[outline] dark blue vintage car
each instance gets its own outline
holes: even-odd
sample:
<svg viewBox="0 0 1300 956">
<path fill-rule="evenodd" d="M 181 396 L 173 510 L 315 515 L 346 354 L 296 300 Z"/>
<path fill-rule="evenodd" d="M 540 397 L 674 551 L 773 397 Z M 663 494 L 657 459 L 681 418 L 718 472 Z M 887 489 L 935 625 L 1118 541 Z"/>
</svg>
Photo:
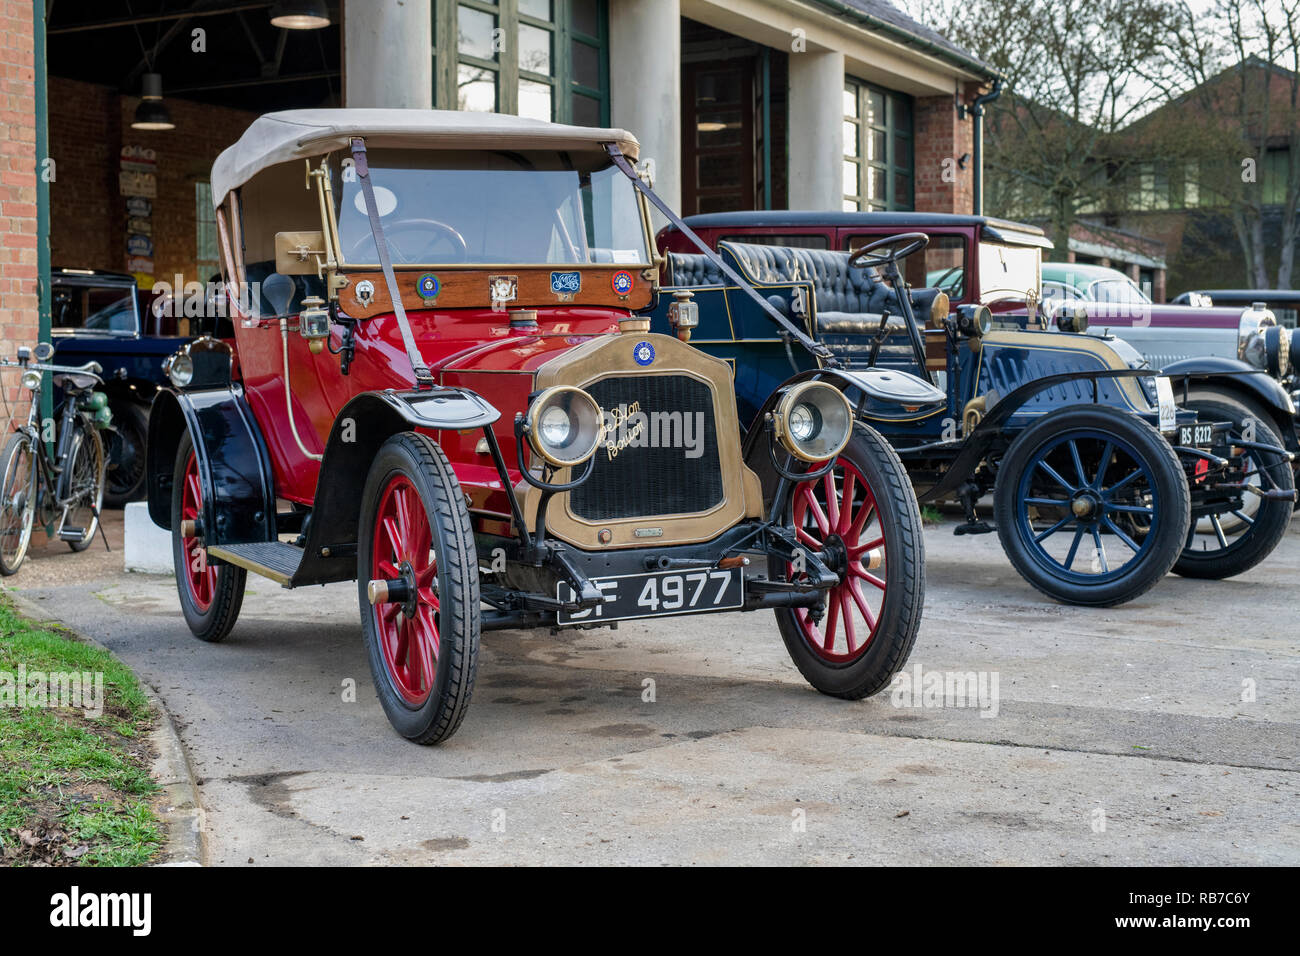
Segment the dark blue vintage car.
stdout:
<svg viewBox="0 0 1300 956">
<path fill-rule="evenodd" d="M 108 395 L 114 428 L 105 432 L 107 467 L 104 503 L 115 508 L 144 495 L 145 461 L 144 453 L 149 409 L 158 387 L 165 383 L 162 361 L 205 329 L 199 328 L 206 320 L 174 317 L 175 309 L 151 307 L 170 304 L 141 293 L 132 275 L 93 270 L 57 268 L 52 271 L 52 330 L 57 364 L 78 366 L 94 359 L 103 368 L 104 392 Z"/>
<path fill-rule="evenodd" d="M 1085 334 L 1086 313 L 1053 315 L 1058 331 L 1050 331 L 1030 290 L 1037 290 L 1042 242 L 1008 233 L 982 238 L 970 257 L 987 270 L 998 291 L 995 315 L 982 300 L 952 309 L 945 291 L 907 286 L 902 262 L 930 242 L 923 232 L 877 238 L 852 252 L 728 241 L 693 252 L 668 252 L 664 288 L 651 316 L 653 330 L 674 331 L 731 362 L 749 449 L 773 422 L 772 389 L 793 374 L 841 383 L 862 418 L 887 437 L 907 466 L 921 501 L 956 500 L 968 516 L 956 533 L 993 531 L 976 513 L 976 501 L 992 493 L 997 530 L 1009 559 L 1030 583 L 1056 600 L 1104 607 L 1137 598 L 1171 569 L 1183 575 L 1218 579 L 1241 572 L 1268 556 L 1286 531 L 1295 495 L 1289 452 L 1268 441 L 1251 441 L 1230 423 L 1198 420 L 1196 413 L 1177 407 L 1172 385 L 1121 339 Z M 852 443 L 840 457 L 841 468 L 807 503 L 809 546 L 837 537 L 833 514 L 845 511 L 844 490 L 854 488 Z M 889 407 L 872 399 L 873 385 L 905 371 L 932 383 L 909 407 Z M 1020 288 L 1018 311 L 1008 305 Z"/>
</svg>

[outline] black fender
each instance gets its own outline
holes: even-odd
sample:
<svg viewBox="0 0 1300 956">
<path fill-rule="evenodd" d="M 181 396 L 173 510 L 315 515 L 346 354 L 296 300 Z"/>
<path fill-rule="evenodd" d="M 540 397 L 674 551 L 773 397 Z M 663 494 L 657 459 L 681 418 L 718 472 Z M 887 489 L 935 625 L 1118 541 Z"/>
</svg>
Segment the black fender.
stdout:
<svg viewBox="0 0 1300 956">
<path fill-rule="evenodd" d="M 936 411 L 947 407 L 947 394 L 915 374 L 893 369 L 857 369 L 821 368 L 805 370 L 786 380 L 771 393 L 760 407 L 745 434 L 742 455 L 753 468 L 751 453 L 759 441 L 767 441 L 764 418 L 776 405 L 785 391 L 792 386 L 808 380 L 821 380 L 838 387 L 844 392 L 860 418 L 868 420 L 861 415 L 864 404 L 869 401 L 902 406 L 934 407 Z"/>
<path fill-rule="evenodd" d="M 356 552 L 362 494 L 371 464 L 383 444 L 393 435 L 408 430 L 436 431 L 477 429 L 492 425 L 501 413 L 472 390 L 445 386 L 423 391 L 362 392 L 351 399 L 335 419 L 324 452 L 302 562 L 294 578 L 294 586 L 355 579 L 356 573 Z"/>
<path fill-rule="evenodd" d="M 190 432 L 197 460 L 203 504 L 202 526 L 205 543 L 212 546 L 277 540 L 274 483 L 267 446 L 239 385 L 232 384 L 217 388 L 185 391 L 164 388 L 157 393 L 150 412 L 146 451 L 148 508 L 152 521 L 170 531 L 175 458 L 183 433 Z"/>
<path fill-rule="evenodd" d="M 937 500 L 954 491 L 966 481 L 996 442 L 1003 438 L 1003 430 L 1009 419 L 1033 396 L 1046 389 L 1072 381 L 1129 378 L 1151 377 L 1157 374 L 1153 369 L 1098 369 L 1085 371 L 1074 371 L 1038 378 L 1022 385 L 997 400 L 971 432 L 958 446 L 957 454 L 938 482 L 928 490 L 918 494 L 918 502 Z M 903 460 L 907 461 L 909 453 L 919 449 L 895 446 Z"/>
<path fill-rule="evenodd" d="M 1194 387 L 1198 384 L 1212 385 L 1221 389 L 1249 396 L 1267 408 L 1288 449 L 1292 451 L 1300 451 L 1296 433 L 1297 425 L 1289 395 L 1281 384 L 1265 372 L 1241 360 L 1219 356 L 1205 356 L 1180 360 L 1162 368 L 1161 373 L 1169 377 L 1174 387 L 1175 399 L 1181 402 L 1185 388 Z"/>
</svg>

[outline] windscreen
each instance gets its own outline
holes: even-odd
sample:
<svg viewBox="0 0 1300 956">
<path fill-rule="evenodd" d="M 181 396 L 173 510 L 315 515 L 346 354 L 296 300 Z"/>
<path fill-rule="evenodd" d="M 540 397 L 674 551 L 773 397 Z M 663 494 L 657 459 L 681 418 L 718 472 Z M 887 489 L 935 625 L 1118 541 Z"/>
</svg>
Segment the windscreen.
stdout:
<svg viewBox="0 0 1300 956">
<path fill-rule="evenodd" d="M 981 302 L 986 304 L 1006 299 L 1023 300 L 1031 295 L 1035 298 L 1039 297 L 1041 251 L 1038 247 L 1005 245 L 1000 243 L 980 242 L 979 247 L 979 262 L 981 293 Z"/>
<path fill-rule="evenodd" d="M 130 286 L 93 286 L 61 284 L 53 286 L 51 300 L 51 324 L 54 329 L 90 332 L 134 334 L 137 330 L 135 288 Z"/>
<path fill-rule="evenodd" d="M 380 219 L 393 265 L 457 264 L 480 265 L 572 265 L 605 264 L 649 265 L 647 238 L 633 184 L 616 167 L 577 168 L 566 154 L 486 151 L 374 150 L 367 155 Z M 379 263 L 360 182 L 348 158 L 337 172 L 334 191 L 343 261 L 352 265 L 373 265 Z"/>
</svg>

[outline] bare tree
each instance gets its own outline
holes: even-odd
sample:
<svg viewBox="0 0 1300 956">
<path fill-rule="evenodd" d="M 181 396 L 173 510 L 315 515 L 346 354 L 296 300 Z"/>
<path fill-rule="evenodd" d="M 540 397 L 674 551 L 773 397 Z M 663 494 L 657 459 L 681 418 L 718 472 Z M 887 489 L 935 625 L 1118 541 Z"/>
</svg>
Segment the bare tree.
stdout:
<svg viewBox="0 0 1300 956">
<path fill-rule="evenodd" d="M 986 122 L 987 205 L 999 214 L 1022 218 L 1046 218 L 1057 248 L 1065 249 L 1070 228 L 1079 215 L 1107 208 L 1131 158 L 1105 156 L 1107 138 L 1153 107 L 1162 89 L 1150 80 L 1169 66 L 1162 47 L 1175 24 L 1173 5 L 1165 0 L 918 0 L 912 8 L 951 38 L 999 69 L 1006 78 L 1007 92 L 987 109 Z"/>
<path fill-rule="evenodd" d="M 1171 161 L 1181 161 L 1188 182 L 1197 184 L 1197 205 L 1222 207 L 1230 217 L 1245 259 L 1247 283 L 1260 289 L 1273 285 L 1268 274 L 1273 245 L 1265 230 L 1266 215 L 1275 207 L 1281 221 L 1275 286 L 1290 289 L 1294 273 L 1295 249 L 1300 223 L 1300 0 L 1218 0 L 1210 10 L 1195 11 L 1186 0 L 1180 0 L 1177 8 L 1178 28 L 1169 38 L 1167 69 L 1152 81 L 1168 97 L 1169 105 L 1135 127 L 1133 142 L 1144 142 L 1147 153 L 1161 152 Z"/>
</svg>

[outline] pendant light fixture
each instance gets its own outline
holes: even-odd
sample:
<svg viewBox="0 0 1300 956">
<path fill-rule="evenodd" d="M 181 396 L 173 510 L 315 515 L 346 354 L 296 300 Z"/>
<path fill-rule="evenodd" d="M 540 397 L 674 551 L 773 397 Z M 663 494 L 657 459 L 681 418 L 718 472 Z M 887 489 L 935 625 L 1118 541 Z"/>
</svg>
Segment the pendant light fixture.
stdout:
<svg viewBox="0 0 1300 956">
<path fill-rule="evenodd" d="M 270 16 L 272 25 L 284 29 L 304 30 L 319 29 L 329 26 L 331 22 L 324 0 L 281 0 L 272 6 Z"/>
<path fill-rule="evenodd" d="M 136 109 L 131 127 L 138 130 L 155 131 L 173 130 L 175 126 L 163 101 L 162 90 L 162 78 L 160 74 L 151 72 L 143 74 L 142 83 L 142 99 Z"/>
</svg>

